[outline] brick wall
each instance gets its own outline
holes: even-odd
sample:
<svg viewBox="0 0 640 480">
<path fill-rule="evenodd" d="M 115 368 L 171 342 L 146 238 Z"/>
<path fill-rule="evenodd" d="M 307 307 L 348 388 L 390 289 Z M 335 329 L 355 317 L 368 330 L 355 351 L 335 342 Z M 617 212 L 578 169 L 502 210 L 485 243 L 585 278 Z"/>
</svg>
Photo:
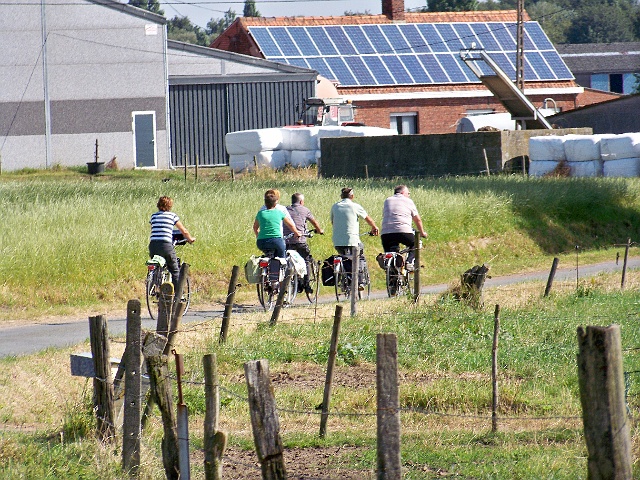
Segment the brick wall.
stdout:
<svg viewBox="0 0 640 480">
<path fill-rule="evenodd" d="M 454 133 L 459 120 L 467 115 L 468 110 L 492 109 L 497 113 L 507 112 L 505 108 L 492 97 L 483 97 L 481 98 L 454 98 L 395 100 L 359 101 L 353 102 L 356 107 L 356 121 L 371 126 L 389 128 L 391 113 L 417 113 L 417 134 L 435 134 Z M 564 111 L 574 109 L 575 95 L 565 95 L 553 98 L 558 106 Z M 534 96 L 529 99 L 537 107 L 542 107 L 545 96 Z"/>
</svg>

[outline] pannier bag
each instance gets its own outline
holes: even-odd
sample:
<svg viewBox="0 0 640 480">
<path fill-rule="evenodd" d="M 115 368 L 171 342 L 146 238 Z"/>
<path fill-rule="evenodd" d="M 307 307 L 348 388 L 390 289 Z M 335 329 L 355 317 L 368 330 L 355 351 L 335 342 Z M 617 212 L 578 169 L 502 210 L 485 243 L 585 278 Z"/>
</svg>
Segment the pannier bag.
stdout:
<svg viewBox="0 0 640 480">
<path fill-rule="evenodd" d="M 259 265 L 260 261 L 260 257 L 254 256 L 256 255 L 251 255 L 250 259 L 249 259 L 244 268 L 245 272 L 245 276 L 248 283 L 252 284 L 256 284 L 260 282 L 261 276 L 261 270 Z"/>
<path fill-rule="evenodd" d="M 341 257 L 338 255 L 334 255 L 324 260 L 321 270 L 322 282 L 324 286 L 335 286 L 334 269 L 334 259 Z M 343 267 L 345 272 L 350 273 L 352 268 L 351 263 L 353 262 L 348 258 L 343 256 Z"/>
<path fill-rule="evenodd" d="M 334 260 L 335 256 L 332 256 L 323 261 L 321 269 L 322 284 L 325 286 L 335 286 L 334 269 Z"/>
</svg>

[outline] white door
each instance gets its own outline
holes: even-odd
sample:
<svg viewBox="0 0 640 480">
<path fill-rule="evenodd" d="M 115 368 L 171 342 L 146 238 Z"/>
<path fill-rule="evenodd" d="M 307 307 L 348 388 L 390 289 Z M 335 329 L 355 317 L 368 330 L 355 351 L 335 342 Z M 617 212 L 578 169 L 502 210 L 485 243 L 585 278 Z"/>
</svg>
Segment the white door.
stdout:
<svg viewBox="0 0 640 480">
<path fill-rule="evenodd" d="M 134 157 L 136 168 L 156 168 L 156 148 L 155 135 L 156 129 L 155 114 L 154 110 L 149 112 L 132 112 L 132 124 L 134 148 Z"/>
</svg>

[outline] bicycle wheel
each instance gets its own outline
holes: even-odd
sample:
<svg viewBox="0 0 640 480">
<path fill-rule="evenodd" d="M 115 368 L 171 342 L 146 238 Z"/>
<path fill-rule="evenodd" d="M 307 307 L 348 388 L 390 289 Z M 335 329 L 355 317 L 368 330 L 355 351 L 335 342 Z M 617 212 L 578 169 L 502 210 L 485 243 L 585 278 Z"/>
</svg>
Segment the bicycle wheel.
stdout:
<svg viewBox="0 0 640 480">
<path fill-rule="evenodd" d="M 337 301 L 341 301 L 345 300 L 349 298 L 350 284 L 349 286 L 350 279 L 348 275 L 342 269 L 340 266 L 335 273 L 335 292 Z"/>
<path fill-rule="evenodd" d="M 407 284 L 406 286 L 407 294 L 412 297 L 415 295 L 414 270 L 408 271 L 405 274 L 405 280 Z"/>
<path fill-rule="evenodd" d="M 183 292 L 183 300 L 185 300 L 186 304 L 184 312 L 185 315 L 188 312 L 190 304 L 191 289 L 190 288 L 190 280 L 188 276 L 187 277 L 186 282 L 184 288 L 187 290 Z"/>
<path fill-rule="evenodd" d="M 386 272 L 386 286 L 388 297 L 392 297 L 397 295 L 399 287 L 399 278 L 397 269 L 389 261 L 385 268 Z"/>
<path fill-rule="evenodd" d="M 366 295 L 366 299 L 370 299 L 371 287 L 370 277 L 369 275 L 368 266 L 365 264 L 363 268 L 362 275 L 363 285 L 364 283 L 365 289 L 362 291 L 358 290 L 358 299 L 362 299 L 363 295 Z"/>
<path fill-rule="evenodd" d="M 259 302 L 262 307 L 266 310 L 265 301 L 265 285 L 261 278 L 260 282 L 256 284 L 256 289 Z"/>
<path fill-rule="evenodd" d="M 315 295 L 318 288 L 320 284 L 319 279 L 319 265 L 315 261 L 311 261 L 307 263 L 309 275 L 309 285 L 312 291 L 306 291 L 306 295 L 309 302 L 313 304 L 315 299 Z"/>
<path fill-rule="evenodd" d="M 156 280 L 158 277 L 159 270 L 158 268 L 148 271 L 146 278 L 145 284 L 146 298 L 147 308 L 150 315 L 151 319 L 155 320 L 157 319 L 158 303 L 159 290 L 159 286 Z"/>
<path fill-rule="evenodd" d="M 292 305 L 297 295 L 298 289 L 298 275 L 296 271 L 292 271 L 290 279 L 286 287 L 286 291 L 284 300 L 284 304 L 288 305 Z"/>
</svg>

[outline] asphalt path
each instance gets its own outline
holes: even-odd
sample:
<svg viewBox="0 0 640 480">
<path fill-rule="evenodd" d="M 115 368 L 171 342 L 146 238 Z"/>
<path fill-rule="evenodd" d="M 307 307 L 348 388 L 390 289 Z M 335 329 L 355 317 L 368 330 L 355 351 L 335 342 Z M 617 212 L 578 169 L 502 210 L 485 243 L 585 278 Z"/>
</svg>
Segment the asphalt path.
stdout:
<svg viewBox="0 0 640 480">
<path fill-rule="evenodd" d="M 89 337 L 89 325 L 88 318 L 69 318 L 57 322 L 30 324 L 0 328 L 0 358 L 35 353 L 53 347 L 63 347 L 76 345 L 87 341 Z M 618 262 L 612 261 L 595 264 L 558 268 L 553 281 L 569 281 L 594 276 L 600 273 L 622 272 L 623 260 Z M 490 277 L 485 280 L 485 288 L 502 286 L 531 281 L 547 281 L 550 271 L 538 271 L 529 273 Z M 204 321 L 222 317 L 223 307 L 214 309 L 189 311 L 182 319 L 183 324 Z M 126 329 L 126 318 L 107 318 L 110 336 L 124 335 Z M 443 293 L 450 287 L 447 283 L 421 287 L 421 294 L 436 294 Z M 628 258 L 627 270 L 640 269 L 640 257 Z M 155 328 L 155 322 L 148 317 L 142 317 L 142 328 L 150 330 Z M 336 300 L 331 296 L 323 294 L 318 303 L 330 303 Z M 241 306 L 233 309 L 235 314 L 258 308 Z M 371 298 L 377 299 L 386 298 L 386 292 L 372 292 Z"/>
</svg>

